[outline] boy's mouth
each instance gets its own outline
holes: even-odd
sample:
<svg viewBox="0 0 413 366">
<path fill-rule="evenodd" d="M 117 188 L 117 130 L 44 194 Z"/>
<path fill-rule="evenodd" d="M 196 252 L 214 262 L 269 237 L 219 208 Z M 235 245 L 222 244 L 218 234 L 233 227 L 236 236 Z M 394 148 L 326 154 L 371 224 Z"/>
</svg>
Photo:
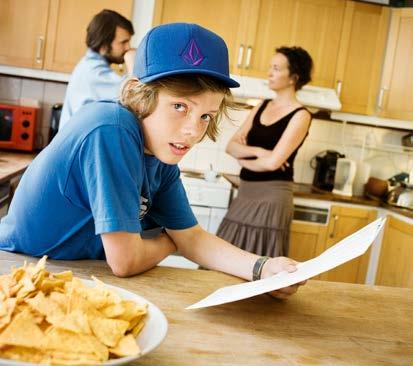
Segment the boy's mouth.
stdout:
<svg viewBox="0 0 413 366">
<path fill-rule="evenodd" d="M 185 144 L 177 143 L 169 143 L 170 148 L 173 154 L 178 155 L 180 156 L 185 154 L 190 148 L 190 146 Z"/>
</svg>

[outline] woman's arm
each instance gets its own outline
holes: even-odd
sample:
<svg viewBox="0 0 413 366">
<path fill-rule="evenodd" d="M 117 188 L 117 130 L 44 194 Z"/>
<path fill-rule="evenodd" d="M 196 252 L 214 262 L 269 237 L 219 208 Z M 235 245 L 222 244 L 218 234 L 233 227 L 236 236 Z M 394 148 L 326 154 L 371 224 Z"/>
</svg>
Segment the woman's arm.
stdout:
<svg viewBox="0 0 413 366">
<path fill-rule="evenodd" d="M 294 115 L 280 139 L 273 150 L 265 150 L 260 152 L 255 160 L 237 159 L 241 166 L 250 170 L 258 172 L 269 171 L 273 171 L 281 168 L 293 152 L 300 144 L 304 140 L 311 121 L 311 116 L 306 110 L 301 110 Z"/>
<path fill-rule="evenodd" d="M 230 155 L 237 159 L 241 158 L 252 157 L 256 157 L 258 153 L 262 153 L 263 148 L 252 146 L 248 146 L 246 143 L 246 137 L 248 133 L 251 128 L 253 120 L 257 112 L 261 105 L 261 104 L 252 109 L 249 114 L 245 121 L 232 137 L 229 141 L 226 148 L 226 152 Z"/>
<path fill-rule="evenodd" d="M 152 268 L 167 256 L 177 250 L 177 249 L 170 237 L 164 233 L 152 239 L 142 239 L 140 235 L 136 233 L 122 232 L 114 232 L 112 233 L 106 233 L 101 235 L 106 257 L 106 260 L 112 271 L 116 276 L 123 277 L 131 276 L 145 271 Z"/>
</svg>

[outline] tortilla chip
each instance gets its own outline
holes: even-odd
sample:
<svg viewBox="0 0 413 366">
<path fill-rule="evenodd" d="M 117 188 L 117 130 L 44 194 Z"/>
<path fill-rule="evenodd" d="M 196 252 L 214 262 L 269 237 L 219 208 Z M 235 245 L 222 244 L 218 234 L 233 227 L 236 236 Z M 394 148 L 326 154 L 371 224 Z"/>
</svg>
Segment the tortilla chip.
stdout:
<svg viewBox="0 0 413 366">
<path fill-rule="evenodd" d="M 120 357 L 137 355 L 141 352 L 139 347 L 136 342 L 135 338 L 130 334 L 128 334 L 120 340 L 117 346 L 109 349 L 110 353 Z"/>
</svg>

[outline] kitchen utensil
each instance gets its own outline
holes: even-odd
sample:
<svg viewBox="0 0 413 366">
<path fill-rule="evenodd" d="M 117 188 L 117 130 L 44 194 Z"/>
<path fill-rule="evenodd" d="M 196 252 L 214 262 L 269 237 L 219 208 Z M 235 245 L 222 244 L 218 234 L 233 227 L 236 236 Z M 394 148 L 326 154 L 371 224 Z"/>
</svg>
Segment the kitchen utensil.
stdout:
<svg viewBox="0 0 413 366">
<path fill-rule="evenodd" d="M 362 196 L 364 193 L 364 187 L 367 182 L 370 175 L 371 168 L 370 164 L 363 162 L 358 162 L 357 165 L 356 169 L 356 173 L 353 184 L 353 195 L 356 196 Z"/>
<path fill-rule="evenodd" d="M 409 133 L 409 134 L 403 136 L 402 139 L 402 145 L 408 147 L 413 147 L 413 133 Z"/>
<path fill-rule="evenodd" d="M 59 128 L 60 118 L 63 105 L 61 103 L 57 103 L 52 106 L 50 121 L 49 124 L 49 131 L 48 142 L 49 144 L 57 133 Z"/>
<path fill-rule="evenodd" d="M 336 164 L 338 158 L 344 158 L 345 155 L 333 150 L 326 150 L 320 152 L 313 157 L 310 161 L 310 165 L 315 171 L 313 181 L 314 186 L 324 190 L 331 191 L 334 186 L 334 181 L 336 170 Z"/>
<path fill-rule="evenodd" d="M 388 182 L 384 180 L 374 177 L 369 177 L 369 178 L 365 186 L 365 193 L 372 196 L 381 198 L 385 196 L 387 194 L 388 190 Z"/>
<path fill-rule="evenodd" d="M 350 159 L 346 158 L 338 158 L 337 160 L 335 176 L 334 183 L 333 193 L 346 196 L 352 196 L 353 192 L 353 183 L 356 173 L 356 162 Z"/>
<path fill-rule="evenodd" d="M 409 184 L 405 186 L 405 187 L 398 197 L 397 201 L 397 205 L 400 206 L 411 209 L 413 209 L 413 184 Z"/>
</svg>

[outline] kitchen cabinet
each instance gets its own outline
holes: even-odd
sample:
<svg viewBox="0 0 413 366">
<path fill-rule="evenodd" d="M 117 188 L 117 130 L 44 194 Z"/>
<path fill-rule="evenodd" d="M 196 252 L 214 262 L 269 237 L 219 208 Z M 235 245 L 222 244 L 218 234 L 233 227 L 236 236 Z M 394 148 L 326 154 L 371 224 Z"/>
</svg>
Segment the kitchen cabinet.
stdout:
<svg viewBox="0 0 413 366">
<path fill-rule="evenodd" d="M 411 101 L 413 100 L 413 74 L 411 70 L 411 61 L 413 58 L 413 47 L 412 43 L 413 35 L 413 8 L 400 8 L 396 9 L 392 9 L 391 22 L 383 70 L 383 74 L 379 98 L 380 116 L 390 118 L 405 120 L 413 120 L 413 106 Z"/>
<path fill-rule="evenodd" d="M 325 244 L 323 251 L 334 245 L 342 239 L 355 232 L 374 220 L 377 215 L 376 210 L 335 205 L 332 205 L 330 213 L 330 218 L 327 227 L 327 234 Z M 340 266 L 320 275 L 320 279 L 331 281 L 355 283 L 365 283 L 365 279 L 370 255 L 370 249 L 365 254 L 350 261 Z"/>
<path fill-rule="evenodd" d="M 408 287 L 413 288 L 413 225 L 391 216 L 388 216 L 385 228 L 380 254 L 379 262 L 376 277 L 376 284 L 380 285 L 400 287 Z"/>
<path fill-rule="evenodd" d="M 0 64 L 5 64 L 38 69 L 43 67 L 43 62 L 41 52 L 46 35 L 49 7 L 49 0 L 2 0 L 0 3 L 0 20 L 1 24 L 0 39 Z"/>
<path fill-rule="evenodd" d="M 342 112 L 365 114 L 375 114 L 384 54 L 390 17 L 390 8 L 374 4 L 369 4 L 352 1 L 347 1 L 345 11 L 340 43 L 335 81 L 336 89 L 342 104 Z"/>
<path fill-rule="evenodd" d="M 0 13 L 2 17 L 2 27 L 6 28 L 0 32 L 0 63 L 9 65 L 42 69 L 63 72 L 71 72 L 73 68 L 86 51 L 85 39 L 87 26 L 94 14 L 106 8 L 114 10 L 129 18 L 132 13 L 133 0 L 116 1 L 112 0 L 90 0 L 86 1 L 78 0 L 2 0 L 0 4 Z"/>
<path fill-rule="evenodd" d="M 229 51 L 231 73 L 239 75 L 266 78 L 270 59 L 274 52 L 275 48 L 284 45 L 299 45 L 308 50 L 314 59 L 315 69 L 313 75 L 313 84 L 320 86 L 334 87 L 335 70 L 345 6 L 345 1 L 341 0 L 231 0 L 224 1 L 214 0 L 206 2 L 199 0 L 157 0 L 155 10 L 154 25 L 176 21 L 194 22 L 206 27 L 221 35 L 227 43 Z"/>
<path fill-rule="evenodd" d="M 300 262 L 307 261 L 321 254 L 324 248 L 327 230 L 325 225 L 307 223 L 293 220 L 290 229 L 290 239 L 288 257 Z M 320 276 L 316 276 L 315 279 L 319 279 Z"/>
</svg>

